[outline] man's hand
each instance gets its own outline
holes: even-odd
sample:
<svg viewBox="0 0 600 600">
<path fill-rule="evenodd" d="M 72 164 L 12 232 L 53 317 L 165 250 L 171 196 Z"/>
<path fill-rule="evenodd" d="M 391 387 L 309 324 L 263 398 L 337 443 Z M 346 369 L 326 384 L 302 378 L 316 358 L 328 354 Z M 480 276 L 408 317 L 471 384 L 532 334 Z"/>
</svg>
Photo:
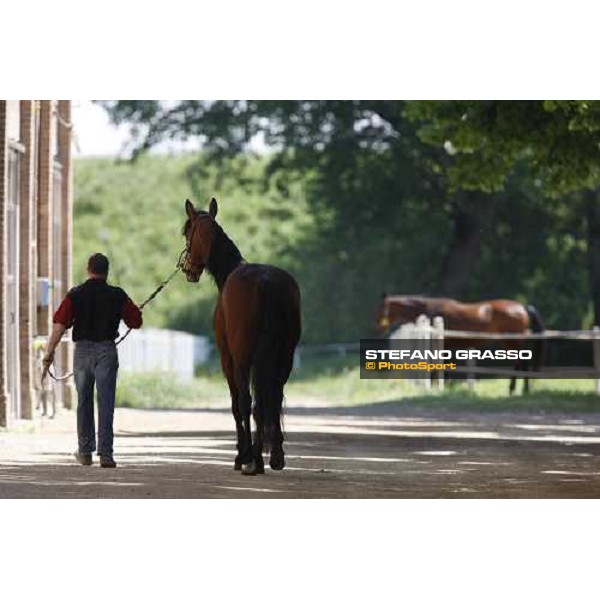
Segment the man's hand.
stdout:
<svg viewBox="0 0 600 600">
<path fill-rule="evenodd" d="M 54 352 L 62 337 L 67 327 L 61 323 L 56 322 L 53 326 L 53 329 L 47 344 L 46 353 L 42 361 L 43 366 L 42 383 L 50 367 L 54 359 Z"/>
<path fill-rule="evenodd" d="M 49 368 L 52 364 L 54 359 L 54 351 L 51 352 L 46 354 L 42 360 L 43 368 L 41 379 L 42 383 L 43 382 L 48 372 Z"/>
</svg>

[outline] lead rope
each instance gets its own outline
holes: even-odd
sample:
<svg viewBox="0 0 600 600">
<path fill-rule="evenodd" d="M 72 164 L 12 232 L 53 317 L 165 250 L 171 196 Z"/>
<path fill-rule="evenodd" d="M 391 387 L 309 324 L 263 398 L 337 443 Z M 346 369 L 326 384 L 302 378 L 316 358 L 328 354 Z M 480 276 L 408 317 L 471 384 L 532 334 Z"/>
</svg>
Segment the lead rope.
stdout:
<svg viewBox="0 0 600 600">
<path fill-rule="evenodd" d="M 139 307 L 141 310 L 157 296 L 170 282 L 174 277 L 182 268 L 184 255 L 189 252 L 189 243 L 180 254 L 176 268 L 167 279 L 163 281 Z M 50 366 L 48 369 L 48 373 L 53 380 L 57 382 L 63 381 L 74 375 L 73 371 L 61 376 L 56 376 L 52 371 Z M 116 342 L 114 346 L 118 346 L 131 332 L 133 328 L 129 328 Z"/>
<path fill-rule="evenodd" d="M 179 263 L 176 268 L 169 277 L 160 284 L 154 291 L 139 307 L 140 310 L 143 310 L 145 306 L 153 300 L 168 284 L 178 272 L 181 267 Z M 131 332 L 133 328 L 128 328 L 128 330 L 119 338 L 115 344 L 117 347 Z"/>
</svg>

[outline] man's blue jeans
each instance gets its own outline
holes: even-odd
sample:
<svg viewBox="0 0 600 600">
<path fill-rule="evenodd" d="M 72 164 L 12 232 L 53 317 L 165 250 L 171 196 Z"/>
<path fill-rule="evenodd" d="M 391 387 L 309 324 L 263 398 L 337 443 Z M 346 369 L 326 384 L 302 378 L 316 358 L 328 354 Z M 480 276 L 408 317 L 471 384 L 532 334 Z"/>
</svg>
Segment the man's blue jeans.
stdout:
<svg viewBox="0 0 600 600">
<path fill-rule="evenodd" d="M 100 456 L 113 457 L 113 423 L 115 400 L 116 384 L 118 369 L 118 355 L 115 343 L 111 341 L 96 342 L 90 341 L 78 341 L 75 346 L 74 361 L 74 374 L 78 397 L 77 419 L 78 449 L 80 453 L 93 453 L 96 449 L 96 442 L 94 412 L 94 384 L 96 385 L 98 405 L 98 452 Z"/>
</svg>

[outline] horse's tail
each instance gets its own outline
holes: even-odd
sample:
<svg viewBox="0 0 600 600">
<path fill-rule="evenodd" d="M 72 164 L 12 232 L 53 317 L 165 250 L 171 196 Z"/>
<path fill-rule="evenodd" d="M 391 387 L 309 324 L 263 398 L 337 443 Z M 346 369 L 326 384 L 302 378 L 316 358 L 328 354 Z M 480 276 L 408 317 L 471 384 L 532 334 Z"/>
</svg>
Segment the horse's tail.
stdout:
<svg viewBox="0 0 600 600">
<path fill-rule="evenodd" d="M 296 344 L 294 306 L 290 304 L 290 299 L 285 287 L 268 281 L 263 281 L 260 285 L 262 319 L 260 335 L 254 357 L 252 383 L 256 409 L 262 417 L 265 444 L 267 449 L 272 442 L 275 446 L 283 442 L 283 389 L 292 367 L 294 349 Z"/>
<path fill-rule="evenodd" d="M 532 346 L 534 350 L 534 362 L 533 366 L 536 371 L 539 371 L 545 362 L 547 346 L 547 340 L 543 338 L 541 339 L 533 340 Z M 532 333 L 543 333 L 546 328 L 540 313 L 534 305 L 527 305 L 525 307 L 529 317 L 530 327 Z"/>
<path fill-rule="evenodd" d="M 533 333 L 540 333 L 545 331 L 545 325 L 540 313 L 535 306 L 531 305 L 524 306 L 529 316 L 530 328 Z"/>
</svg>

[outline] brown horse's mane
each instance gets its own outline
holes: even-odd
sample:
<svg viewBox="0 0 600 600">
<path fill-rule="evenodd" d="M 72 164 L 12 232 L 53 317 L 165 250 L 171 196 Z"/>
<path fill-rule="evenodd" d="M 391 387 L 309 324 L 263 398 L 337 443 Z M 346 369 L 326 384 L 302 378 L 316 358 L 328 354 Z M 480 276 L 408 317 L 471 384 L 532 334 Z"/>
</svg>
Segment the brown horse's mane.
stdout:
<svg viewBox="0 0 600 600">
<path fill-rule="evenodd" d="M 208 259 L 206 263 L 206 269 L 213 278 L 217 286 L 220 290 L 231 272 L 242 262 L 243 256 L 235 244 L 216 221 L 212 220 L 213 235 Z M 188 218 L 182 229 L 182 233 L 186 235 L 190 226 L 191 220 Z M 196 211 L 197 216 L 209 216 L 205 211 Z"/>
</svg>

